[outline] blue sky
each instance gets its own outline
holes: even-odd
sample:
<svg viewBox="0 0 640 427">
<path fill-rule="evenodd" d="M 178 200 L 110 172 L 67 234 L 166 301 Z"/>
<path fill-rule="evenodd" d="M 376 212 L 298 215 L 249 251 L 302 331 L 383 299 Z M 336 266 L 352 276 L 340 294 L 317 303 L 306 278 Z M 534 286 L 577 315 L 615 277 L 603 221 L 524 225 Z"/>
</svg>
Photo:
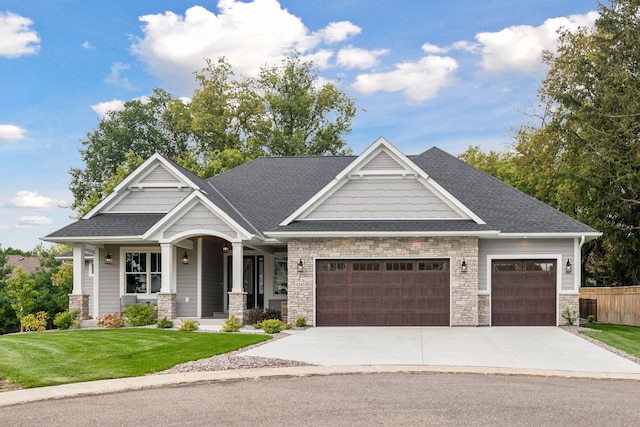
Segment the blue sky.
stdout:
<svg viewBox="0 0 640 427">
<path fill-rule="evenodd" d="M 166 0 L 140 1 L 108 0 L 2 0 L 0 8 L 0 246 L 29 250 L 39 243 L 39 238 L 71 222 L 75 213 L 67 207 L 73 200 L 68 188 L 70 167 L 83 167 L 78 152 L 87 133 L 93 130 L 106 110 L 119 108 L 124 101 L 149 95 L 154 87 L 164 88 L 177 97 L 189 97 L 196 84 L 192 73 L 203 68 L 203 58 L 226 56 L 238 72 L 249 76 L 265 64 L 275 64 L 296 49 L 319 66 L 322 78 L 340 78 L 340 88 L 355 99 L 360 111 L 346 140 L 357 154 L 382 135 L 406 154 L 417 154 L 435 145 L 457 156 L 470 145 L 479 145 L 484 150 L 505 150 L 511 139 L 511 130 L 528 120 L 526 114 L 536 105 L 536 92 L 546 71 L 539 57 L 543 49 L 554 49 L 558 27 L 569 29 L 594 23 L 597 0 L 481 0 L 306 0 L 202 1 Z"/>
</svg>

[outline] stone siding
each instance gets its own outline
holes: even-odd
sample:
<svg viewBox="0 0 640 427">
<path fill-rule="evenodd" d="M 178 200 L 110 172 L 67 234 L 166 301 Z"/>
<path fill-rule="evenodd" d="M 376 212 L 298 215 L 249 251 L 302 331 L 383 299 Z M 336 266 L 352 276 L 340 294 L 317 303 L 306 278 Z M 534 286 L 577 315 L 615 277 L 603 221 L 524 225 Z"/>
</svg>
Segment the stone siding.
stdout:
<svg viewBox="0 0 640 427">
<path fill-rule="evenodd" d="M 245 324 L 247 308 L 247 292 L 229 292 L 228 295 L 229 305 L 228 309 L 229 317 L 233 315 L 237 317 L 241 324 Z"/>
<path fill-rule="evenodd" d="M 160 319 L 166 317 L 169 319 L 175 319 L 177 316 L 177 299 L 175 293 L 157 293 L 157 317 Z"/>
<path fill-rule="evenodd" d="M 478 239 L 474 237 L 359 237 L 357 238 L 326 238 L 290 239 L 288 243 L 288 303 L 289 319 L 294 320 L 305 315 L 309 324 L 313 324 L 315 304 L 314 299 L 314 262 L 316 258 L 341 258 L 345 259 L 362 258 L 451 258 L 451 326 L 478 326 Z M 463 273 L 460 266 L 464 258 L 467 264 L 467 272 Z M 305 267 L 302 272 L 298 272 L 298 264 L 301 259 Z"/>
<path fill-rule="evenodd" d="M 478 295 L 478 326 L 490 326 L 491 318 L 491 312 L 490 299 L 491 301 L 490 295 Z"/>
<path fill-rule="evenodd" d="M 576 325 L 579 317 L 579 294 L 559 294 L 559 302 L 558 309 L 559 311 L 558 316 L 558 320 L 560 325 L 565 325 L 567 324 L 566 320 L 562 317 L 562 313 L 568 306 L 572 316 L 575 312 Z"/>
<path fill-rule="evenodd" d="M 85 320 L 89 319 L 89 294 L 69 294 L 69 311 L 80 310 L 78 318 L 81 320 Z"/>
</svg>

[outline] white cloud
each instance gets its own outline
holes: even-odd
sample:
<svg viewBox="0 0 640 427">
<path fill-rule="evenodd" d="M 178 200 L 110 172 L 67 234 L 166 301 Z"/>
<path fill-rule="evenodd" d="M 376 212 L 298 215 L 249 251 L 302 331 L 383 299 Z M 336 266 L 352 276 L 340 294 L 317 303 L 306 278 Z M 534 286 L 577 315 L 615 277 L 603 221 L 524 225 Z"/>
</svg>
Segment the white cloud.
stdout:
<svg viewBox="0 0 640 427">
<path fill-rule="evenodd" d="M 379 91 L 395 92 L 402 91 L 409 102 L 416 103 L 423 102 L 436 96 L 439 90 L 451 83 L 452 77 L 459 64 L 453 58 L 429 55 L 416 62 L 408 62 L 396 64 L 394 72 L 363 74 L 358 75 L 353 86 L 357 91 L 366 95 L 370 95 Z"/>
<path fill-rule="evenodd" d="M 16 195 L 11 201 L 14 206 L 22 208 L 34 208 L 38 209 L 51 210 L 62 205 L 67 205 L 66 201 L 62 200 L 56 200 L 42 195 L 37 192 L 33 192 L 25 190 L 17 192 Z"/>
<path fill-rule="evenodd" d="M 377 65 L 379 61 L 379 57 L 388 53 L 388 49 L 367 50 L 355 47 L 349 46 L 340 50 L 337 55 L 337 64 L 344 67 L 349 68 L 367 69 Z"/>
<path fill-rule="evenodd" d="M 90 50 L 94 49 L 94 48 L 89 41 L 84 41 L 81 46 L 85 49 Z"/>
<path fill-rule="evenodd" d="M 546 71 L 546 67 L 541 60 L 541 56 L 544 50 L 555 51 L 558 40 L 557 31 L 561 28 L 574 32 L 578 27 L 592 26 L 598 16 L 598 12 L 590 12 L 584 15 L 572 15 L 568 17 L 551 18 L 546 20 L 542 25 L 536 27 L 525 25 L 508 27 L 498 32 L 484 32 L 476 35 L 476 40 L 482 45 L 482 66 L 485 71 L 496 73 L 507 70 L 514 71 L 524 74 L 539 74 Z"/>
<path fill-rule="evenodd" d="M 26 131 L 24 129 L 14 125 L 4 125 L 0 124 L 0 141 L 16 141 L 24 139 Z"/>
<path fill-rule="evenodd" d="M 334 52 L 326 49 L 322 49 L 315 52 L 305 55 L 301 55 L 301 59 L 305 61 L 311 61 L 316 66 L 320 68 L 328 68 L 330 59 L 334 56 Z"/>
<path fill-rule="evenodd" d="M 421 48 L 426 53 L 444 53 L 448 51 L 448 49 L 437 46 L 430 43 L 424 43 Z"/>
<path fill-rule="evenodd" d="M 113 111 L 121 111 L 124 109 L 124 105 L 125 101 L 114 99 L 114 100 L 102 102 L 92 105 L 91 107 L 101 118 L 105 118 L 108 112 Z"/>
<path fill-rule="evenodd" d="M 10 12 L 0 12 L 0 57 L 16 58 L 25 55 L 34 54 L 40 49 L 40 39 L 36 31 L 30 28 L 33 24 L 33 20 Z"/>
<path fill-rule="evenodd" d="M 460 41 L 453 43 L 452 48 L 452 49 L 465 51 L 471 53 L 478 53 L 481 49 L 481 45 L 477 43 L 471 43 L 467 41 Z"/>
<path fill-rule="evenodd" d="M 192 88 L 196 83 L 192 73 L 201 70 L 205 64 L 203 58 L 215 59 L 222 56 L 226 57 L 237 73 L 249 76 L 256 74 L 263 65 L 276 64 L 286 56 L 298 50 L 302 55 L 315 55 L 316 65 L 325 66 L 330 52 L 314 52 L 322 43 L 335 44 L 361 32 L 358 26 L 346 21 L 329 23 L 326 27 L 312 33 L 304 24 L 301 19 L 284 9 L 277 0 L 255 0 L 248 2 L 236 0 L 219 0 L 217 14 L 199 6 L 193 6 L 180 15 L 169 11 L 162 14 L 145 15 L 141 17 L 143 36 L 135 39 L 131 46 L 131 52 L 145 63 L 150 73 L 159 78 L 164 84 L 183 90 Z"/>
<path fill-rule="evenodd" d="M 134 90 L 135 86 L 125 77 L 121 77 L 121 72 L 129 69 L 130 68 L 129 64 L 119 63 L 121 62 L 117 62 L 112 65 L 110 74 L 104 79 L 105 83 L 121 86 L 129 90 Z"/>
<path fill-rule="evenodd" d="M 46 217 L 42 216 L 22 216 L 16 220 L 15 228 L 24 229 L 31 229 L 33 226 L 50 225 L 54 222 L 52 220 Z"/>
</svg>

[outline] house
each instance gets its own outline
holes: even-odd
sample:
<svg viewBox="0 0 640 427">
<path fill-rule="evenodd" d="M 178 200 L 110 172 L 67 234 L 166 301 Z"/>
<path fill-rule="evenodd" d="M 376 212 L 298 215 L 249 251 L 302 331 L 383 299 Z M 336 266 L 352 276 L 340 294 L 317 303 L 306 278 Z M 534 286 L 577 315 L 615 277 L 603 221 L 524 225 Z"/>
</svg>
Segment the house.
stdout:
<svg viewBox="0 0 640 427">
<path fill-rule="evenodd" d="M 20 267 L 25 274 L 29 275 L 36 271 L 40 266 L 42 259 L 41 257 L 34 257 L 18 255 L 6 255 L 6 261 L 5 266 L 12 268 Z"/>
<path fill-rule="evenodd" d="M 578 310 L 582 245 L 601 233 L 522 193 L 435 147 L 419 155 L 407 156 L 381 137 L 359 156 L 262 157 L 205 181 L 156 153 L 146 161 L 85 217 L 43 238 L 48 241 L 73 245 L 74 286 L 69 305 L 86 318 L 120 310 L 123 299 L 157 303 L 158 315 L 173 318 L 202 318 L 235 315 L 244 320 L 247 309 L 258 306 L 280 309 L 286 302 L 290 321 L 305 316 L 310 324 L 319 326 L 340 325 L 559 325 L 563 309 Z M 87 247 L 95 248 L 94 283 L 86 281 L 85 263 L 80 262 Z"/>
</svg>

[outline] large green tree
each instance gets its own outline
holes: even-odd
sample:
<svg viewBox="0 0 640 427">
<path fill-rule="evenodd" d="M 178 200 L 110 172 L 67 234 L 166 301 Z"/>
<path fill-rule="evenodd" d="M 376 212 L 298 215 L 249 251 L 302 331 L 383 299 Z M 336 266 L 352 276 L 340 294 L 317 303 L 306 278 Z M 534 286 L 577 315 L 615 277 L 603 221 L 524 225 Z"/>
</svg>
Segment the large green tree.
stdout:
<svg viewBox="0 0 640 427">
<path fill-rule="evenodd" d="M 284 60 L 277 66 L 263 67 L 257 77 L 249 78 L 236 75 L 226 59 L 207 60 L 204 69 L 194 74 L 198 84 L 189 103 L 184 102 L 157 88 L 148 100 L 136 100 L 125 103 L 124 110 L 110 113 L 99 122 L 97 129 L 89 133 L 80 154 L 86 167 L 71 169 L 72 180 L 70 186 L 74 199 L 73 208 L 81 215 L 87 212 L 103 199 L 124 177 L 123 171 L 130 171 L 133 159 L 145 159 L 155 152 L 165 154 L 183 166 L 206 178 L 263 155 L 337 155 L 350 153 L 343 136 L 351 131 L 351 122 L 356 112 L 354 101 L 339 90 L 337 81 L 325 81 L 320 78 L 316 67 L 296 54 Z"/>
<path fill-rule="evenodd" d="M 588 244 L 586 255 L 590 275 L 610 278 L 611 284 L 640 284 L 640 148 L 640 0 L 613 0 L 608 5 L 600 4 L 600 15 L 594 28 L 582 28 L 575 32 L 562 31 L 556 53 L 546 52 L 544 59 L 551 68 L 539 91 L 542 112 L 539 123 L 527 123 L 518 130 L 513 148 L 513 161 L 529 182 L 531 194 L 603 232 L 603 237 Z"/>
</svg>

